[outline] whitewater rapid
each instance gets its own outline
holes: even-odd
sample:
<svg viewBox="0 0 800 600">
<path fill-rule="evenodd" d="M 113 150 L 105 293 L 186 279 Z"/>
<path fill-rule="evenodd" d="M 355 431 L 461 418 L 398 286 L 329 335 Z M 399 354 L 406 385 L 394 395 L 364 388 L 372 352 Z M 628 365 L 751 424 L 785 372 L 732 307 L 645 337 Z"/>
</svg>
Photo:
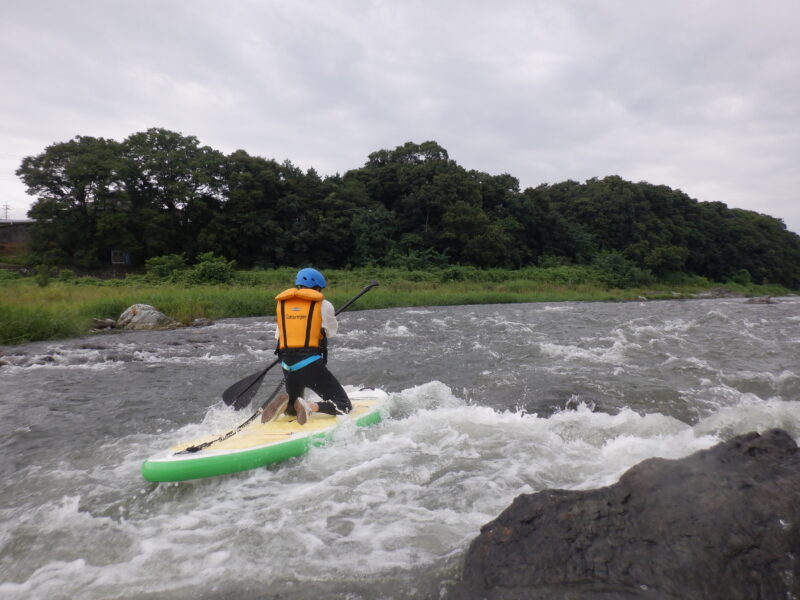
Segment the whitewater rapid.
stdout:
<svg viewBox="0 0 800 600">
<path fill-rule="evenodd" d="M 800 438 L 800 298 L 784 298 L 778 305 L 747 306 L 740 300 L 674 302 L 526 304 L 367 311 L 344 314 L 329 366 L 345 384 L 380 386 L 391 394 L 383 423 L 365 430 L 345 423 L 329 444 L 286 463 L 235 475 L 175 484 L 149 484 L 138 474 L 142 460 L 176 441 L 235 426 L 250 414 L 233 412 L 218 400 L 221 389 L 272 360 L 274 325 L 266 319 L 225 320 L 202 329 L 114 334 L 0 349 L 0 433 L 5 484 L 0 492 L 0 597 L 12 599 L 211 598 L 387 599 L 446 598 L 469 542 L 518 495 L 549 488 L 588 489 L 613 484 L 626 469 L 649 457 L 679 458 L 743 432 L 781 427 Z M 570 399 L 578 410 L 562 409 Z"/>
</svg>

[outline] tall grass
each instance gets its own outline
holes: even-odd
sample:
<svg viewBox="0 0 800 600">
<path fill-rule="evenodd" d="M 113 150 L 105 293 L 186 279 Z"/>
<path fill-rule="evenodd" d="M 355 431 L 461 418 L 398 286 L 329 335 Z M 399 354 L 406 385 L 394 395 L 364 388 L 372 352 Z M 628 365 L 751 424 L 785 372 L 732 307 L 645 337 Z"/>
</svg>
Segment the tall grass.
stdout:
<svg viewBox="0 0 800 600">
<path fill-rule="evenodd" d="M 233 284 L 215 285 L 159 284 L 141 276 L 120 280 L 103 281 L 91 278 L 53 280 L 46 286 L 39 286 L 33 278 L 0 279 L 0 344 L 18 344 L 32 341 L 73 337 L 85 334 L 91 329 L 92 319 L 116 319 L 128 306 L 138 303 L 149 304 L 173 318 L 187 324 L 199 317 L 214 319 L 274 315 L 274 296 L 292 283 L 295 270 L 285 269 L 239 272 Z M 405 306 L 431 306 L 500 303 L 578 301 L 608 301 L 685 297 L 717 285 L 703 278 L 690 277 L 641 289 L 610 289 L 598 282 L 591 268 L 583 266 L 561 266 L 549 268 L 528 268 L 515 271 L 498 269 L 481 270 L 470 267 L 451 267 L 426 271 L 409 271 L 401 269 L 371 268 L 325 271 L 329 281 L 326 296 L 338 307 L 356 294 L 372 279 L 379 281 L 381 285 L 364 296 L 349 310 L 372 309 Z M 732 285 L 725 286 L 750 295 L 782 295 L 789 291 L 779 286 L 740 286 Z"/>
</svg>

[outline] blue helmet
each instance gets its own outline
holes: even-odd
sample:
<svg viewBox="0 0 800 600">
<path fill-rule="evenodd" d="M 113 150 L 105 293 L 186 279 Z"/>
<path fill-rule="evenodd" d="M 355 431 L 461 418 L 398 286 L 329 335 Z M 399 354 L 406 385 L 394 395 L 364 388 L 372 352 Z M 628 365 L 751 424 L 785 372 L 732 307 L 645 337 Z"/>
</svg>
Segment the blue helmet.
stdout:
<svg viewBox="0 0 800 600">
<path fill-rule="evenodd" d="M 295 285 L 307 287 L 311 288 L 315 287 L 326 288 L 326 281 L 323 275 L 315 269 L 311 268 L 305 268 L 298 271 L 295 282 Z"/>
</svg>

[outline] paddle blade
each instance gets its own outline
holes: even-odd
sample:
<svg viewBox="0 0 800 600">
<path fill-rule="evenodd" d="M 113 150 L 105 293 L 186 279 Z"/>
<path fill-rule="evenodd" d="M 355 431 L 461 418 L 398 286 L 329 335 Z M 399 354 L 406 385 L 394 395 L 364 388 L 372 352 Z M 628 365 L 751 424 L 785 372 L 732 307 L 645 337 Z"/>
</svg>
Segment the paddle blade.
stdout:
<svg viewBox="0 0 800 600">
<path fill-rule="evenodd" d="M 253 374 L 237 382 L 224 391 L 222 395 L 225 404 L 231 406 L 236 410 L 240 410 L 248 406 L 257 392 L 268 369 Z"/>
</svg>

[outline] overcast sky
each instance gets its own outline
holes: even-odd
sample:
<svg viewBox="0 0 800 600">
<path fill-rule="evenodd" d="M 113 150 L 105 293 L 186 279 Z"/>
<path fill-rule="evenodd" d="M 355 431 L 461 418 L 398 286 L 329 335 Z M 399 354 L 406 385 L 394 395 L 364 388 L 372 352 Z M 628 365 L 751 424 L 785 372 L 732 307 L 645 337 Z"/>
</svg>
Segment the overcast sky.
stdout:
<svg viewBox="0 0 800 600">
<path fill-rule="evenodd" d="M 71 0 L 3 0 L 0 26 L 0 217 L 23 218 L 33 200 L 15 175 L 22 158 L 79 135 L 118 139 L 155 126 L 195 136 L 204 144 L 227 153 L 237 149 L 333 175 L 362 166 L 371 152 L 411 142 L 438 141 L 461 166 L 494 174 L 511 173 L 524 187 L 610 175 L 678 188 L 700 201 L 716 201 L 782 218 L 790 230 L 800 233 L 800 0 L 529 0 L 525 1 L 385 0 Z"/>
</svg>

